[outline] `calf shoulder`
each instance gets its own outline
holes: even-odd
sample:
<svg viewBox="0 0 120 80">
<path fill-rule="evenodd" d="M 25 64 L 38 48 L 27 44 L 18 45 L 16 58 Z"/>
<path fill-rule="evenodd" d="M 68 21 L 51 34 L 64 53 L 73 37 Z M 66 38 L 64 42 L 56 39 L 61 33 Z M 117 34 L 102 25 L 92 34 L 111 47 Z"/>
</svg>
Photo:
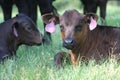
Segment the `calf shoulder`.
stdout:
<svg viewBox="0 0 120 80">
<path fill-rule="evenodd" d="M 101 57 L 105 57 L 110 54 L 119 54 L 120 52 L 120 28 L 107 26 L 102 26 L 98 25 L 96 29 L 92 31 L 88 31 L 87 39 L 86 39 L 84 43 L 85 43 L 81 49 L 80 47 L 80 55 L 88 57 L 88 58 L 93 57 L 97 59 Z M 112 51 L 113 50 L 115 51 Z M 114 53 L 111 53 L 112 52 Z"/>
</svg>

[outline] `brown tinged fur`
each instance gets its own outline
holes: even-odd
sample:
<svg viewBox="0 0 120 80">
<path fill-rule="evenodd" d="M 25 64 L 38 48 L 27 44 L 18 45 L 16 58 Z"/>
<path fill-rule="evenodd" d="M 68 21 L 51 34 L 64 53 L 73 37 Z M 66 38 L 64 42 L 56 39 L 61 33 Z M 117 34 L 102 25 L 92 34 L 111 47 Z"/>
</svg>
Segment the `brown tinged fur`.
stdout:
<svg viewBox="0 0 120 80">
<path fill-rule="evenodd" d="M 71 60 L 73 64 L 78 64 L 79 59 L 83 60 L 96 59 L 94 60 L 98 61 L 104 58 L 104 59 L 108 57 L 110 55 L 120 55 L 120 29 L 119 27 L 105 26 L 97 25 L 97 26 L 94 30 L 90 30 L 89 27 L 90 22 L 91 22 L 90 18 L 92 17 L 93 19 L 97 21 L 98 18 L 96 14 L 91 13 L 84 15 L 79 13 L 78 11 L 74 10 L 68 10 L 70 11 L 66 11 L 60 18 L 60 24 L 62 36 L 63 42 L 64 47 L 70 50 L 70 52 Z M 62 62 L 61 63 L 62 65 Z"/>
</svg>

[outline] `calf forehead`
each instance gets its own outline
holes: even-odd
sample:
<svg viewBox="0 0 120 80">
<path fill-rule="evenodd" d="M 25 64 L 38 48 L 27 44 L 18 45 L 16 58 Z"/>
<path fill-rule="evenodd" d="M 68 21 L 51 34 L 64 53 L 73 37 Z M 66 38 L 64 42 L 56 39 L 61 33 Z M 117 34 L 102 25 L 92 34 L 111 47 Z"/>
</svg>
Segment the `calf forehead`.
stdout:
<svg viewBox="0 0 120 80">
<path fill-rule="evenodd" d="M 20 17 L 19 21 L 21 22 L 32 23 L 32 20 L 27 16 L 22 16 L 24 17 Z"/>
<path fill-rule="evenodd" d="M 21 27 L 27 27 L 25 25 L 29 26 L 30 27 L 36 27 L 35 23 L 31 20 L 32 19 L 25 15 L 21 15 L 23 16 L 19 16 L 14 19 L 21 25 L 23 26 Z"/>
<path fill-rule="evenodd" d="M 79 13 L 78 11 L 74 10 L 68 10 L 70 11 L 66 11 L 60 18 L 60 24 L 64 25 L 65 26 L 73 26 L 77 24 L 81 21 L 82 21 L 82 20 L 84 16 L 84 15 Z"/>
<path fill-rule="evenodd" d="M 18 14 L 17 16 L 16 14 L 15 20 L 19 22 L 20 23 L 24 23 L 24 22 L 28 23 L 32 23 L 33 22 L 30 17 L 27 16 L 23 14 Z"/>
</svg>

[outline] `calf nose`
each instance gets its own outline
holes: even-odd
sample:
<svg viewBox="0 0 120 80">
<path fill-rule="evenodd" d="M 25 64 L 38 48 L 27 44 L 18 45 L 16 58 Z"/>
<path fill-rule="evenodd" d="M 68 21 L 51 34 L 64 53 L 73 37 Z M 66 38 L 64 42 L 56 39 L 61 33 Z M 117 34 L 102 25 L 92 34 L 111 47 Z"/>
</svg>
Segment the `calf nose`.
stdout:
<svg viewBox="0 0 120 80">
<path fill-rule="evenodd" d="M 67 44 L 72 44 L 73 43 L 73 39 L 69 38 L 68 38 L 63 41 Z"/>
<path fill-rule="evenodd" d="M 65 40 L 64 38 L 63 46 L 68 49 L 72 49 L 74 47 L 75 43 L 75 41 L 71 38 L 66 38 Z"/>
</svg>

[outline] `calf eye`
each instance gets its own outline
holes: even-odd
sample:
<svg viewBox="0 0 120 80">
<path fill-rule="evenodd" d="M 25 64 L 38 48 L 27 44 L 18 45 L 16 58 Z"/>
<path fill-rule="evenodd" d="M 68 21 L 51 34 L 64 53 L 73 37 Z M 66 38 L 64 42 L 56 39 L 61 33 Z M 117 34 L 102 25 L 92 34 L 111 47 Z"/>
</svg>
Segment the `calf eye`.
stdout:
<svg viewBox="0 0 120 80">
<path fill-rule="evenodd" d="M 65 26 L 61 25 L 60 26 L 61 31 L 64 31 L 64 27 Z"/>
<path fill-rule="evenodd" d="M 79 24 L 75 26 L 75 31 L 81 31 L 82 27 L 82 26 L 83 25 Z"/>
<path fill-rule="evenodd" d="M 89 23 L 91 22 L 89 18 L 86 22 L 89 24 L 91 24 Z"/>
<path fill-rule="evenodd" d="M 27 25 L 25 29 L 28 31 L 32 31 L 32 28 L 28 26 Z"/>
</svg>

